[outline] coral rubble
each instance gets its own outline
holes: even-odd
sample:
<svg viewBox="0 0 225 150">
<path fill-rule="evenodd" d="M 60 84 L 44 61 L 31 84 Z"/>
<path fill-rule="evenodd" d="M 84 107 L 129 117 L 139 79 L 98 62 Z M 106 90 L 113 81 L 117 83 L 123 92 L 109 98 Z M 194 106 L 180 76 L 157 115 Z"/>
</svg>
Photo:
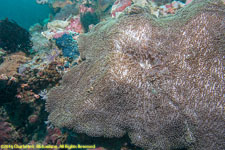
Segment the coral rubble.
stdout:
<svg viewBox="0 0 225 150">
<path fill-rule="evenodd" d="M 224 87 L 224 69 L 225 64 L 224 59 L 225 23 L 225 4 L 220 0 L 195 0 L 177 12 L 175 15 L 156 19 L 140 7 L 131 7 L 129 11 L 125 11 L 123 15 L 116 19 L 112 19 L 98 24 L 89 33 L 80 35 L 78 42 L 79 48 L 83 62 L 64 75 L 61 85 L 49 91 L 46 108 L 49 113 L 49 119 L 56 127 L 66 127 L 71 128 L 78 132 L 85 133 L 91 136 L 120 137 L 128 133 L 133 143 L 146 149 L 161 149 L 163 150 L 188 148 L 198 150 L 220 150 L 225 147 L 224 140 L 225 133 L 224 126 L 225 122 Z"/>
</svg>

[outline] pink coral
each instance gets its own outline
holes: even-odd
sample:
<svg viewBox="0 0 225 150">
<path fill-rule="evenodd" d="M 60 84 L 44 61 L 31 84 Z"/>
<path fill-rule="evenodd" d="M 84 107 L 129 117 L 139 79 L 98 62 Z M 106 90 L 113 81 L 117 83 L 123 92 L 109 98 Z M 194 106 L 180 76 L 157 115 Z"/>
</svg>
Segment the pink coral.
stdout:
<svg viewBox="0 0 225 150">
<path fill-rule="evenodd" d="M 70 21 L 69 25 L 65 28 L 65 30 L 56 31 L 52 31 L 54 32 L 53 38 L 57 38 L 56 39 L 61 37 L 62 35 L 76 32 L 77 33 L 83 33 L 83 29 L 80 21 L 80 17 L 78 16 L 71 18 Z"/>
<path fill-rule="evenodd" d="M 76 17 L 71 19 L 70 22 L 69 26 L 67 26 L 66 30 L 79 33 L 83 33 L 82 24 L 81 26 L 80 17 L 78 16 Z"/>
<path fill-rule="evenodd" d="M 121 12 L 127 7 L 131 5 L 132 1 L 130 0 L 116 0 L 113 6 L 112 5 L 112 9 L 111 13 L 112 17 L 116 17 L 116 13 Z"/>
<path fill-rule="evenodd" d="M 62 31 L 57 31 L 59 32 L 55 32 L 55 35 L 54 33 L 53 38 L 57 38 L 56 39 L 61 37 L 63 35 L 67 33 L 68 35 L 68 32 Z"/>
<path fill-rule="evenodd" d="M 80 9 L 80 13 L 84 13 L 89 12 L 93 13 L 94 11 L 95 10 L 91 7 L 87 7 L 81 4 L 79 7 Z"/>
<path fill-rule="evenodd" d="M 188 4 L 192 2 L 192 0 L 187 0 L 185 4 L 187 5 Z"/>
<path fill-rule="evenodd" d="M 30 115 L 28 118 L 29 123 L 32 124 L 36 123 L 38 119 L 38 115 L 34 114 L 35 115 Z"/>
<path fill-rule="evenodd" d="M 59 145 L 63 143 L 64 136 L 60 130 L 59 128 L 52 128 L 54 129 L 50 128 L 47 128 L 47 134 L 48 132 L 47 136 L 46 136 L 43 144 L 45 145 L 48 144 L 54 144 Z"/>
<path fill-rule="evenodd" d="M 17 137 L 18 139 L 18 135 L 13 127 L 10 123 L 6 121 L 1 119 L 0 122 L 0 136 L 1 134 L 0 139 L 0 144 L 5 144 L 10 142 L 14 142 L 16 139 Z"/>
</svg>

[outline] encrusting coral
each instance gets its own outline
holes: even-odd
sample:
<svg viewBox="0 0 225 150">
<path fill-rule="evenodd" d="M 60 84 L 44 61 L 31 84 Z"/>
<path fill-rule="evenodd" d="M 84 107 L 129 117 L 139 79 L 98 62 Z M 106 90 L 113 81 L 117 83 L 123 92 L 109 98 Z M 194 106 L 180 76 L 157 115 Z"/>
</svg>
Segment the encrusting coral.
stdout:
<svg viewBox="0 0 225 150">
<path fill-rule="evenodd" d="M 17 52 L 15 53 L 14 53 L 6 57 L 5 57 L 4 61 L 0 66 L 0 75 L 3 74 L 7 75 L 8 76 L 12 76 L 18 73 L 17 72 L 17 71 L 20 65 L 25 63 L 31 59 L 28 57 L 26 57 L 25 53 L 21 52 Z"/>
<path fill-rule="evenodd" d="M 177 12 L 177 14 L 157 19 L 148 14 L 143 8 L 132 6 L 125 10 L 124 15 L 120 16 L 119 18 L 100 23 L 92 29 L 89 33 L 80 35 L 78 42 L 79 50 L 84 61 L 69 72 L 64 75 L 61 85 L 51 90 L 48 94 L 46 109 L 50 113 L 49 119 L 55 126 L 72 128 L 77 132 L 85 133 L 91 136 L 120 137 L 127 133 L 134 144 L 146 149 L 157 149 L 164 150 L 184 148 L 198 150 L 220 150 L 224 148 L 225 131 L 224 126 L 225 122 L 224 95 L 225 84 L 224 80 L 225 64 L 224 59 L 225 53 L 224 49 L 225 33 L 225 4 L 220 0 L 196 0 Z"/>
</svg>

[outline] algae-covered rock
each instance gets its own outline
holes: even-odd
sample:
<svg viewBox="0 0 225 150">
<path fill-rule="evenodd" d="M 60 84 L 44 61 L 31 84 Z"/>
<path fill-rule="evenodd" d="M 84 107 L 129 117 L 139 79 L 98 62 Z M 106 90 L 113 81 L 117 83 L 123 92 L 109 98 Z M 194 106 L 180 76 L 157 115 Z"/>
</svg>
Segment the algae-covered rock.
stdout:
<svg viewBox="0 0 225 150">
<path fill-rule="evenodd" d="M 19 26 L 16 22 L 12 21 L 7 18 L 4 20 L 0 20 L 0 48 L 2 48 L 9 53 L 17 52 L 18 51 L 22 51 L 26 53 L 28 53 L 30 48 L 31 48 L 32 44 L 29 38 L 30 38 L 30 33 L 25 29 Z"/>
<path fill-rule="evenodd" d="M 224 148 L 225 131 L 224 128 L 225 121 L 224 88 L 224 80 L 225 64 L 224 59 L 225 23 L 225 7 L 221 0 L 195 0 L 189 5 L 178 11 L 177 15 L 156 19 L 151 16 L 145 11 L 137 11 L 141 13 L 124 13 L 127 15 L 101 23 L 94 27 L 90 33 L 81 35 L 78 40 L 79 50 L 84 61 L 69 72 L 64 75 L 61 85 L 53 89 L 49 92 L 46 106 L 47 111 L 50 112 L 49 119 L 55 126 L 71 128 L 78 132 L 85 133 L 91 136 L 120 137 L 127 133 L 134 144 L 146 149 L 168 150 L 171 149 L 220 150 Z"/>
</svg>

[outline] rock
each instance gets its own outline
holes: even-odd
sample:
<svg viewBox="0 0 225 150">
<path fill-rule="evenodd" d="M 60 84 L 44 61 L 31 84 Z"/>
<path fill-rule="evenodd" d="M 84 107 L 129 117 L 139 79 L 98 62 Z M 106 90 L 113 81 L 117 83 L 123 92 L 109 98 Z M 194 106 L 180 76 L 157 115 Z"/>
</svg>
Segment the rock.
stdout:
<svg viewBox="0 0 225 150">
<path fill-rule="evenodd" d="M 0 47 L 2 48 L 9 53 L 17 52 L 18 51 L 22 51 L 26 53 L 28 53 L 30 48 L 32 47 L 32 44 L 30 40 L 30 33 L 25 29 L 19 26 L 16 22 L 12 21 L 7 18 L 4 20 L 0 20 Z"/>
</svg>

